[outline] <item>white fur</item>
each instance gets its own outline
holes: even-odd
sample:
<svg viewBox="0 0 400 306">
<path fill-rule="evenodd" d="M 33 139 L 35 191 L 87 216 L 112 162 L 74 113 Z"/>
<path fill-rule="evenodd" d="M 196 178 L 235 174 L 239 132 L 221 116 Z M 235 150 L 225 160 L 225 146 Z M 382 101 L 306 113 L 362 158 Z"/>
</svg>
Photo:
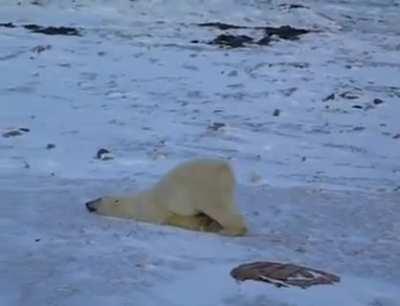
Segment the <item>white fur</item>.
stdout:
<svg viewBox="0 0 400 306">
<path fill-rule="evenodd" d="M 247 230 L 244 220 L 235 204 L 234 197 L 235 180 L 232 169 L 227 162 L 213 159 L 196 159 L 182 164 L 169 171 L 161 180 L 148 190 L 143 191 L 132 197 L 106 197 L 97 201 L 95 205 L 96 212 L 104 215 L 134 219 L 148 222 L 178 226 L 194 230 L 217 232 L 228 235 L 244 235 Z"/>
</svg>

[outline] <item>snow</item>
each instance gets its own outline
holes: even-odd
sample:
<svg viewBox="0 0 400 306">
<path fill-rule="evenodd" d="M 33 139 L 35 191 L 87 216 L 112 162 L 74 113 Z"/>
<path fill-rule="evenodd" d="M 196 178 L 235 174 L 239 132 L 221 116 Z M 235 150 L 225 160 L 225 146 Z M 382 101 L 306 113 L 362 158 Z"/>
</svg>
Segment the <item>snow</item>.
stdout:
<svg viewBox="0 0 400 306">
<path fill-rule="evenodd" d="M 78 1 L 52 0 L 39 2 L 0 0 L 0 23 L 12 22 L 16 25 L 71 26 L 81 28 L 82 36 L 52 36 L 32 33 L 21 27 L 0 29 L 0 192 L 2 196 L 0 220 L 0 305 L 200 305 L 376 305 L 389 306 L 400 305 L 400 252 L 399 199 L 400 175 L 399 122 L 400 108 L 398 20 L 400 1 L 307 1 L 305 8 L 289 9 L 284 1 L 194 0 L 172 2 L 159 0 Z M 133 192 L 151 183 L 177 163 L 196 156 L 228 158 L 233 165 L 238 181 L 238 201 L 250 225 L 249 237 L 232 238 L 91 215 L 85 211 L 83 202 L 108 193 Z M 291 262 L 338 274 L 342 278 L 339 284 L 305 289 L 275 288 L 267 284 L 251 282 L 235 283 L 228 272 L 238 264 L 260 260 Z M 296 41 L 277 41 L 269 46 L 225 49 L 205 44 L 191 44 L 191 40 L 209 41 L 222 31 L 195 25 L 209 20 L 251 26 L 289 24 L 293 26 L 319 30 Z M 5 138 L 1 134 L 18 128 L 29 128 L 23 135 Z M 100 148 L 111 150 L 111 160 L 95 159 Z M 260 38 L 261 31 L 241 29 L 232 32 Z M 217 122 L 226 125 L 216 130 L 207 128 Z M 356 99 L 346 99 L 340 95 L 347 92 Z M 373 104 L 376 98 L 383 100 L 382 104 Z M 323 101 L 333 93 L 335 99 Z M 279 116 L 272 116 L 276 109 L 280 110 Z"/>
</svg>

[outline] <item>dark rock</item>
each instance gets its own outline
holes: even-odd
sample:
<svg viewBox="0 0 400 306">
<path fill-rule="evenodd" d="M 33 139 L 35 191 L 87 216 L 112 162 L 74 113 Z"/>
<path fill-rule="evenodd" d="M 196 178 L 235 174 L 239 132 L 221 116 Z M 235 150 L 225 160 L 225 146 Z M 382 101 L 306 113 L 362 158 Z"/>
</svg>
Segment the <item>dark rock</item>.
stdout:
<svg viewBox="0 0 400 306">
<path fill-rule="evenodd" d="M 222 47 L 228 47 L 233 48 L 244 47 L 246 43 L 250 43 L 254 40 L 250 37 L 245 35 L 236 35 L 222 34 L 218 36 L 215 39 L 209 43 L 212 44 L 218 45 Z"/>
<path fill-rule="evenodd" d="M 362 109 L 364 108 L 360 105 L 353 105 L 352 108 L 358 109 Z"/>
<path fill-rule="evenodd" d="M 16 28 L 16 27 L 13 23 L 9 22 L 7 23 L 0 23 L 0 27 L 11 28 Z"/>
<path fill-rule="evenodd" d="M 345 99 L 353 100 L 355 99 L 359 99 L 359 96 L 349 91 L 348 91 L 341 93 L 339 96 Z"/>
<path fill-rule="evenodd" d="M 30 169 L 30 164 L 26 161 L 24 161 L 24 168 L 26 169 Z"/>
<path fill-rule="evenodd" d="M 281 111 L 279 109 L 275 109 L 273 112 L 273 116 L 278 117 L 279 116 Z"/>
<path fill-rule="evenodd" d="M 263 30 L 267 36 L 276 35 L 283 39 L 287 39 L 291 40 L 298 39 L 298 36 L 311 32 L 311 30 L 295 28 L 289 25 L 279 26 L 281 27 L 259 26 L 252 27 L 244 26 L 240 26 L 218 22 L 210 22 L 206 23 L 201 23 L 197 25 L 204 27 L 212 27 L 216 28 L 220 30 L 239 29 L 246 29 Z"/>
<path fill-rule="evenodd" d="M 111 153 L 109 150 L 102 148 L 98 150 L 96 156 L 97 159 L 105 160 L 112 159 L 112 157 L 108 155 Z"/>
<path fill-rule="evenodd" d="M 278 91 L 280 92 L 286 96 L 290 96 L 299 89 L 295 87 L 290 87 L 292 88 L 288 88 L 280 90 Z"/>
<path fill-rule="evenodd" d="M 12 130 L 7 132 L 6 132 L 1 135 L 6 138 L 12 137 L 24 135 L 23 134 L 20 130 Z"/>
<path fill-rule="evenodd" d="M 46 149 L 49 150 L 53 149 L 57 146 L 55 144 L 49 143 L 48 145 L 47 143 Z"/>
<path fill-rule="evenodd" d="M 237 26 L 235 25 L 218 22 L 208 22 L 206 23 L 202 23 L 198 24 L 198 26 L 203 27 L 212 27 L 216 28 L 220 30 L 238 29 L 248 28 L 244 26 Z"/>
<path fill-rule="evenodd" d="M 25 133 L 29 132 L 31 130 L 28 128 L 21 128 L 17 129 L 11 130 L 2 134 L 3 137 L 7 138 L 11 137 L 20 136 L 24 134 Z"/>
<path fill-rule="evenodd" d="M 270 36 L 265 36 L 265 37 L 256 42 L 256 44 L 265 46 L 270 44 L 271 40 Z"/>
<path fill-rule="evenodd" d="M 373 101 L 374 104 L 377 105 L 384 103 L 385 102 L 381 99 L 377 98 L 376 97 Z"/>
<path fill-rule="evenodd" d="M 400 133 L 396 134 L 391 138 L 396 139 L 400 139 Z"/>
<path fill-rule="evenodd" d="M 106 149 L 102 148 L 100 149 L 99 149 L 96 156 L 98 157 L 96 158 L 100 158 L 102 154 L 110 153 L 110 151 Z"/>
<path fill-rule="evenodd" d="M 217 131 L 218 130 L 221 128 L 226 126 L 226 124 L 221 122 L 214 122 L 213 124 L 208 126 L 208 129 L 211 130 Z"/>
<path fill-rule="evenodd" d="M 288 8 L 291 9 L 305 8 L 309 8 L 308 7 L 298 4 L 290 4 Z"/>
<path fill-rule="evenodd" d="M 335 98 L 335 94 L 333 93 L 322 99 L 323 103 L 324 102 L 331 100 L 334 100 Z"/>
<path fill-rule="evenodd" d="M 47 27 L 41 26 L 34 24 L 23 25 L 24 28 L 29 30 L 34 33 L 39 33 L 49 35 L 56 35 L 77 36 L 81 36 L 81 35 L 78 29 L 70 27 L 63 27 L 65 26 L 57 27 L 51 26 Z"/>
<path fill-rule="evenodd" d="M 310 30 L 302 29 L 295 28 L 288 25 L 284 25 L 286 26 L 276 27 L 266 27 L 264 28 L 265 34 L 270 36 L 275 35 L 282 39 L 289 40 L 295 40 L 299 39 L 299 36 L 302 35 L 306 34 L 310 32 Z"/>
<path fill-rule="evenodd" d="M 303 8 L 308 9 L 309 7 L 299 4 L 289 4 L 286 3 L 279 5 L 281 7 L 291 9 L 296 9 Z"/>
<path fill-rule="evenodd" d="M 289 25 L 279 26 L 281 27 L 259 26 L 254 27 L 240 26 L 235 25 L 216 22 L 210 22 L 206 23 L 201 23 L 197 25 L 204 27 L 212 27 L 216 28 L 220 30 L 241 29 L 248 29 L 264 31 L 265 35 L 263 38 L 255 42 L 253 38 L 246 35 L 235 35 L 226 33 L 218 36 L 212 41 L 208 43 L 212 44 L 216 44 L 221 46 L 225 46 L 233 48 L 243 47 L 247 44 L 269 45 L 272 39 L 272 36 L 277 36 L 281 39 L 290 40 L 295 40 L 299 39 L 299 36 L 312 32 L 311 30 L 305 29 L 295 28 Z M 199 40 L 192 40 L 191 43 L 199 43 Z"/>
<path fill-rule="evenodd" d="M 47 50 L 50 50 L 51 49 L 51 45 L 39 45 L 31 49 L 32 52 L 40 54 L 41 53 Z"/>
<path fill-rule="evenodd" d="M 43 6 L 43 2 L 42 4 L 39 0 L 35 0 L 31 1 L 31 3 L 32 5 Z"/>
</svg>

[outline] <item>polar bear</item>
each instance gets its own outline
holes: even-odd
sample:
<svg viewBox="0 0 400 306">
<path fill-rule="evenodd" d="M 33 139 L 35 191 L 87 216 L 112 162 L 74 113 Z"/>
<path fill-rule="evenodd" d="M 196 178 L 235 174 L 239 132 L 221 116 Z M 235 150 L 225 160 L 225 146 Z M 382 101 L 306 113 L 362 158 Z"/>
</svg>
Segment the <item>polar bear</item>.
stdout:
<svg viewBox="0 0 400 306">
<path fill-rule="evenodd" d="M 211 232 L 215 232 L 225 235 L 238 236 L 246 234 L 247 228 L 245 222 L 236 205 L 234 198 L 235 181 L 233 171 L 226 161 L 215 159 L 195 159 L 181 164 L 172 169 L 153 186 L 149 190 L 144 190 L 131 197 L 103 197 L 86 203 L 87 209 L 91 212 L 95 212 L 102 215 L 134 219 L 140 221 L 176 226 L 192 230 Z"/>
</svg>

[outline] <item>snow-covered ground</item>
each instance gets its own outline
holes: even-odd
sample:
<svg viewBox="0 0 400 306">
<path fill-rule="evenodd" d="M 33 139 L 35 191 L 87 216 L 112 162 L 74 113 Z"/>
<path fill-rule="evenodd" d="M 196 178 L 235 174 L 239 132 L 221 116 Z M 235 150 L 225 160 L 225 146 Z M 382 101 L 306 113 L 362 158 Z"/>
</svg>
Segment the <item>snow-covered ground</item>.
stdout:
<svg viewBox="0 0 400 306">
<path fill-rule="evenodd" d="M 162 0 L 74 1 L 59 0 L 35 1 L 0 0 L 0 23 L 14 22 L 16 28 L 0 27 L 0 306 L 33 305 L 241 305 L 400 305 L 400 53 L 399 30 L 400 0 L 307 1 L 297 8 L 289 8 L 296 2 L 251 0 L 171 1 Z M 132 192 L 149 184 L 178 162 L 197 156 L 230 158 L 238 179 L 238 200 L 250 225 L 249 237 L 231 238 L 91 215 L 84 210 L 84 201 L 107 193 Z M 238 284 L 229 276 L 229 270 L 242 262 L 270 260 L 306 265 L 338 274 L 343 280 L 337 285 L 298 289 L 280 289 L 250 282 Z M 295 41 L 279 40 L 270 45 L 228 49 L 191 41 L 209 41 L 225 31 L 195 25 L 215 21 L 245 26 L 286 25 L 318 30 Z M 33 23 L 43 26 L 72 26 L 80 29 L 83 36 L 53 36 L 33 33 L 20 26 Z M 99 160 L 94 157 L 100 148 L 111 150 L 114 160 Z M 242 29 L 229 32 L 261 38 L 261 30 Z M 29 129 L 14 137 L 2 137 L 6 132 L 22 128 Z M 221 129 L 209 129 L 215 123 L 226 124 Z"/>
</svg>

